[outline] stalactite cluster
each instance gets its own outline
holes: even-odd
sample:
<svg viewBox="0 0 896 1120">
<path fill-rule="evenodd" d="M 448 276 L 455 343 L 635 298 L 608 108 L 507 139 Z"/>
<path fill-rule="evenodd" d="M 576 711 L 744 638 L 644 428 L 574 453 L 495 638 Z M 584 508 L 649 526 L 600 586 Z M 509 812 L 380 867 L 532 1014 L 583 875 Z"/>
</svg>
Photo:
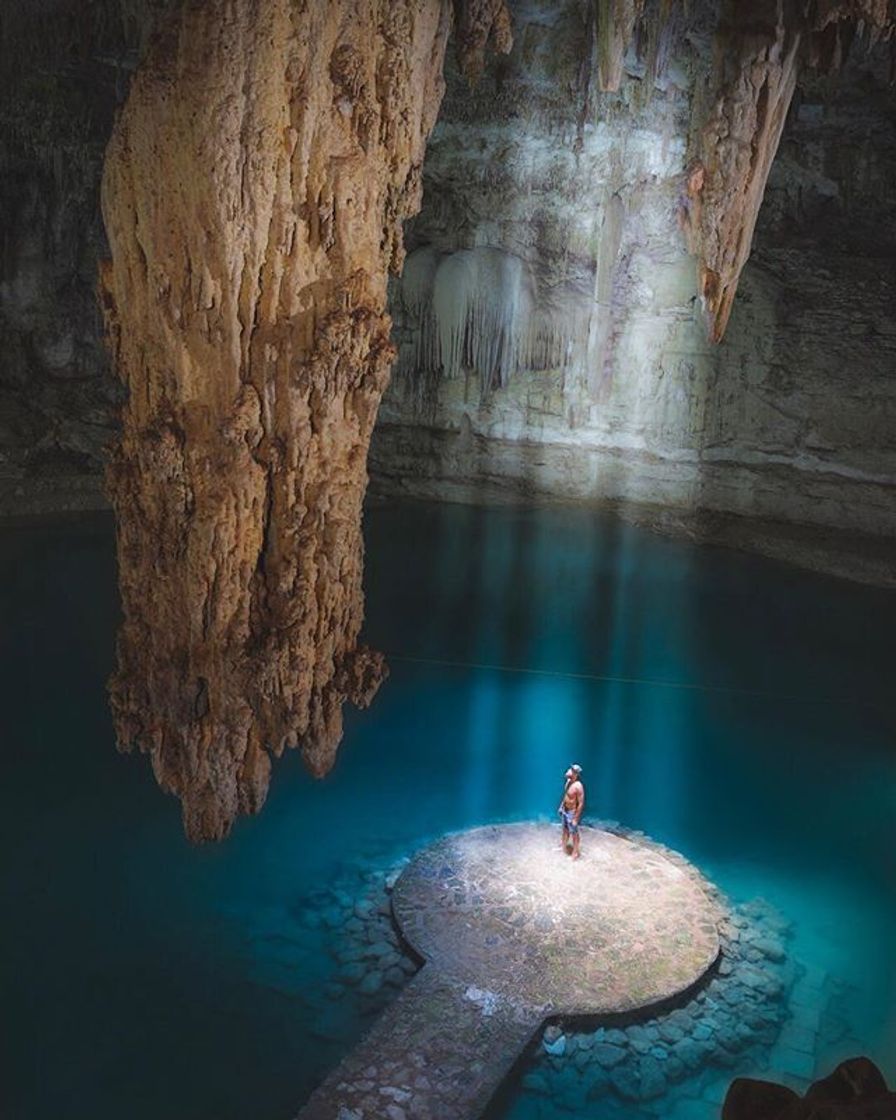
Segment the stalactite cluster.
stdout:
<svg viewBox="0 0 896 1120">
<path fill-rule="evenodd" d="M 805 5 L 805 16 L 809 32 L 806 61 L 812 68 L 827 72 L 838 70 L 844 62 L 860 32 L 866 33 L 868 45 L 872 47 L 882 39 L 888 39 L 892 45 L 891 56 L 894 68 L 890 76 L 896 76 L 896 0 L 809 0 Z"/>
<path fill-rule="evenodd" d="M 221 838 L 239 813 L 256 812 L 265 798 L 272 754 L 297 746 L 314 774 L 330 768 L 342 730 L 342 702 L 368 703 L 384 674 L 382 657 L 357 643 L 363 615 L 361 513 L 368 441 L 394 354 L 385 307 L 387 271 L 402 266 L 402 221 L 419 207 L 421 162 L 443 91 L 442 63 L 452 13 L 443 0 L 334 0 L 327 4 L 296 5 L 287 0 L 214 0 L 186 6 L 159 31 L 137 76 L 107 152 L 102 201 L 112 255 L 101 275 L 101 294 L 113 358 L 129 393 L 121 439 L 108 474 L 117 519 L 123 619 L 111 695 L 120 745 L 148 752 L 159 783 L 181 799 L 185 828 L 191 839 Z"/>
<path fill-rule="evenodd" d="M 587 332 L 587 320 L 578 301 L 562 300 L 560 309 L 539 306 L 534 279 L 521 258 L 494 248 L 482 247 L 442 255 L 428 245 L 409 255 L 398 289 L 405 327 L 413 332 L 414 344 L 401 350 L 395 371 L 407 383 L 420 383 L 424 391 L 435 386 L 440 378 L 455 379 L 474 369 L 478 375 L 481 400 L 485 400 L 493 390 L 506 387 L 521 370 L 563 368 Z"/>
</svg>

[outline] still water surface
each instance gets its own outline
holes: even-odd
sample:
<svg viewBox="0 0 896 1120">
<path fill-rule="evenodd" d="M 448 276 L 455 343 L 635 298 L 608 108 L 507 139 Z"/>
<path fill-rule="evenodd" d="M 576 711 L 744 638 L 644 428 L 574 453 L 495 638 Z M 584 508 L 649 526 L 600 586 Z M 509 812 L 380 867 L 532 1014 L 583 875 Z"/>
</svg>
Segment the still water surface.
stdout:
<svg viewBox="0 0 896 1120">
<path fill-rule="evenodd" d="M 817 987 L 821 1028 L 815 1058 L 823 1069 L 857 1049 L 872 1056 L 896 1083 L 896 747 L 893 652 L 896 595 L 819 577 L 756 558 L 670 541 L 579 509 L 525 510 L 398 504 L 367 512 L 367 640 L 390 653 L 392 675 L 368 713 L 350 713 L 336 771 L 322 784 L 309 779 L 294 755 L 280 760 L 262 816 L 240 823 L 226 844 L 192 849 L 182 838 L 177 805 L 155 788 L 145 760 L 115 754 L 104 689 L 112 663 L 118 609 L 111 521 L 3 530 L 0 536 L 0 599 L 3 712 L 2 830 L 6 911 L 2 925 L 5 1115 L 20 1120 L 71 1117 L 188 1120 L 287 1118 L 366 1025 L 354 1010 L 332 1007 L 327 932 L 299 928 L 308 895 L 364 861 L 387 862 L 447 829 L 551 814 L 562 772 L 572 760 L 585 768 L 591 814 L 640 828 L 687 855 L 736 900 L 765 897 L 795 924 L 789 950 Z M 669 1115 L 718 1116 L 704 1085 L 684 1083 L 665 1107 Z M 549 1108 L 517 1091 L 503 1105 L 505 1117 L 553 1116 Z M 837 1027 L 825 1041 L 824 1017 L 836 1015 Z"/>
</svg>

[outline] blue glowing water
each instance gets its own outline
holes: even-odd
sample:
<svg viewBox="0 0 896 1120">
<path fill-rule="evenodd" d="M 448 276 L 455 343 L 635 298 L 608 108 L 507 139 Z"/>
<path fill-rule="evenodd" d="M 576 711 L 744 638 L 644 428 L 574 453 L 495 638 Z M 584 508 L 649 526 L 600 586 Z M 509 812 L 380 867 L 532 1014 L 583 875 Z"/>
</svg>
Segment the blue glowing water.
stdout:
<svg viewBox="0 0 896 1120">
<path fill-rule="evenodd" d="M 373 508 L 367 517 L 367 640 L 391 654 L 392 675 L 369 712 L 351 714 L 336 771 L 322 784 L 310 780 L 294 756 L 279 761 L 266 808 L 222 845 L 192 849 L 182 838 L 177 805 L 156 789 L 144 760 L 116 755 L 103 688 L 112 664 L 117 608 L 111 523 L 7 529 L 0 536 L 0 598 L 3 711 L 2 821 L 6 910 L 2 927 L 6 1115 L 21 1120 L 67 1117 L 187 1120 L 288 1117 L 366 1025 L 330 1005 L 326 928 L 296 933 L 296 912 L 309 891 L 336 878 L 354 861 L 400 854 L 443 830 L 552 813 L 559 776 L 573 759 L 585 767 L 591 812 L 644 830 L 693 859 L 737 901 L 763 895 L 795 923 L 789 950 L 800 964 L 819 1030 L 814 1052 L 799 1059 L 824 1071 L 853 1051 L 868 1053 L 896 1081 L 896 760 L 893 665 L 896 595 L 806 574 L 771 562 L 667 540 L 579 509 L 531 511 L 407 505 Z M 691 1120 L 718 1115 L 719 1085 L 677 1085 L 663 1114 Z M 506 1105 L 506 1117 L 554 1116 L 549 1106 L 517 1092 Z M 562 1115 L 594 1116 L 595 1106 L 564 1103 Z"/>
</svg>

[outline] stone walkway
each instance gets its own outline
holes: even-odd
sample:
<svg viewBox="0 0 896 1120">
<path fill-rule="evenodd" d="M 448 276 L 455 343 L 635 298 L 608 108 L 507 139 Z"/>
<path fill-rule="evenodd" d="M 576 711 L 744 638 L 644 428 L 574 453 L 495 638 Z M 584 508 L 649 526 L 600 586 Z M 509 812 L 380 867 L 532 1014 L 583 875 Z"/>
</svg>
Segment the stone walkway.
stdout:
<svg viewBox="0 0 896 1120">
<path fill-rule="evenodd" d="M 331 1073 L 298 1116 L 303 1120 L 474 1120 L 546 1017 L 558 1015 L 613 1013 L 649 1006 L 687 991 L 711 967 L 719 952 L 719 912 L 701 888 L 699 874 L 664 857 L 654 847 L 603 831 L 583 829 L 582 859 L 575 863 L 559 849 L 559 828 L 539 823 L 485 827 L 446 837 L 419 854 L 404 871 L 393 890 L 393 914 L 406 940 L 428 962 L 381 1018 L 356 1050 Z"/>
<path fill-rule="evenodd" d="M 541 1012 L 471 987 L 426 964 L 385 1011 L 358 1048 L 345 1059 L 314 1094 L 298 1115 L 304 1120 L 462 1120 L 478 1116 L 542 1022 Z"/>
</svg>

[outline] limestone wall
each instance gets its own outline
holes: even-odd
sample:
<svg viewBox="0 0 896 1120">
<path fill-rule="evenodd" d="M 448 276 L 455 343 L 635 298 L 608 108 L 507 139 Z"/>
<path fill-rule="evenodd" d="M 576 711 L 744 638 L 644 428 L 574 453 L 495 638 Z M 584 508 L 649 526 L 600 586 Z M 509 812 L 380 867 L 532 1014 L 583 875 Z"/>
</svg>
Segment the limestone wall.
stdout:
<svg viewBox="0 0 896 1120">
<path fill-rule="evenodd" d="M 707 344 L 698 306 L 696 268 L 679 225 L 697 118 L 705 111 L 716 15 L 714 0 L 692 1 L 688 23 L 673 19 L 655 39 L 627 52 L 619 92 L 601 93 L 590 51 L 589 5 L 575 0 L 515 0 L 513 54 L 491 58 L 472 93 L 449 60 L 449 90 L 425 162 L 423 211 L 406 231 L 413 282 L 391 299 L 401 353 L 374 438 L 371 465 L 378 490 L 465 500 L 536 495 L 621 503 L 685 518 L 724 512 L 896 536 L 896 127 L 886 44 L 870 53 L 857 43 L 844 73 L 822 80 L 803 71 L 759 218 L 754 245 L 721 346 Z M 107 252 L 97 198 L 102 155 L 158 0 L 101 0 L 87 19 L 76 0 L 44 0 L 5 20 L 0 88 L 0 513 L 106 505 L 101 483 L 105 449 L 115 438 L 122 394 L 102 349 L 95 297 L 96 261 Z M 414 322 L 428 275 L 460 250 L 491 250 L 490 266 L 472 272 L 463 260 L 445 270 L 446 341 L 475 313 L 492 324 L 476 351 L 505 381 L 496 389 L 473 367 L 447 380 L 419 356 L 433 353 L 433 326 Z M 489 273 L 511 279 L 511 301 L 496 294 Z M 496 332 L 509 328 L 517 347 L 495 349 Z"/>
<path fill-rule="evenodd" d="M 693 4 L 690 19 L 668 27 L 656 80 L 648 81 L 648 45 L 629 51 L 619 93 L 600 93 L 587 86 L 587 28 L 579 4 L 544 0 L 514 5 L 517 44 L 508 61 L 492 62 L 474 92 L 449 74 L 449 91 L 426 157 L 423 210 L 408 232 L 410 282 L 395 286 L 391 302 L 401 354 L 373 442 L 371 468 L 379 490 L 466 500 L 529 495 L 668 507 L 683 514 L 708 511 L 896 536 L 896 117 L 887 79 L 887 50 L 857 46 L 844 74 L 824 80 L 803 72 L 725 338 L 719 346 L 708 342 L 699 306 L 695 265 L 680 227 L 688 165 L 710 65 L 710 14 Z M 492 295 L 462 261 L 503 255 L 525 279 L 513 287 L 491 266 Z M 465 361 L 444 361 L 452 334 Z M 487 346 L 478 336 L 485 329 L 496 335 Z M 503 297 L 513 313 L 497 313 Z"/>
</svg>

